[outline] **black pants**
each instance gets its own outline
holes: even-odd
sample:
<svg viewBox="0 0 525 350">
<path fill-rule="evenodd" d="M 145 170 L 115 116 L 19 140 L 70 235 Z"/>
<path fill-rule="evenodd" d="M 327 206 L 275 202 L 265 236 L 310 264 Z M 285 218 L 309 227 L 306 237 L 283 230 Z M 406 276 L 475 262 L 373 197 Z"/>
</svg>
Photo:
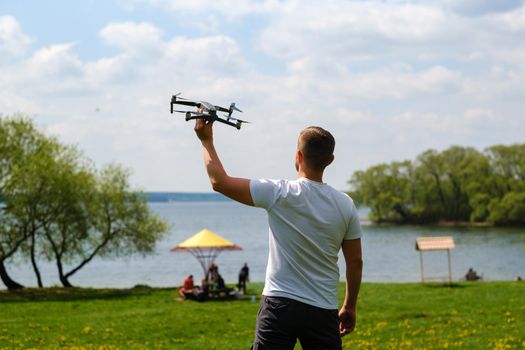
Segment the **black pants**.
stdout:
<svg viewBox="0 0 525 350">
<path fill-rule="evenodd" d="M 304 350 L 340 350 L 342 346 L 341 338 L 339 334 L 339 327 L 338 310 L 329 310 L 316 307 L 297 301 L 291 299 L 280 297 L 271 297 L 263 296 L 259 309 L 256 327 L 256 334 L 254 343 L 251 348 L 253 350 L 293 350 L 293 349 L 298 338 Z"/>
<path fill-rule="evenodd" d="M 239 277 L 238 282 L 238 289 L 239 291 L 243 290 L 243 291 L 246 295 L 246 278 L 242 277 Z"/>
</svg>

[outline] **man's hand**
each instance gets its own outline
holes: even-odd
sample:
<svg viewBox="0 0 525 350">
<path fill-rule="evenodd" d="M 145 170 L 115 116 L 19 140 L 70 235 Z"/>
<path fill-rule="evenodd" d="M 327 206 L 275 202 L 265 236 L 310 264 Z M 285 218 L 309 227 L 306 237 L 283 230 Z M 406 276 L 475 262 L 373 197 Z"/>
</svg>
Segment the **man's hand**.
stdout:
<svg viewBox="0 0 525 350">
<path fill-rule="evenodd" d="M 196 133 L 198 138 L 204 143 L 205 142 L 213 142 L 213 122 L 206 122 L 203 118 L 199 118 L 195 120 L 195 125 L 194 129 Z"/>
<path fill-rule="evenodd" d="M 361 283 L 362 269 L 362 261 L 361 238 L 348 240 L 343 240 L 342 249 L 345 260 L 346 268 L 346 288 L 345 301 L 339 313 L 340 329 L 340 335 L 343 336 L 350 333 L 354 330 L 356 322 L 356 311 L 357 299 Z"/>
<path fill-rule="evenodd" d="M 343 306 L 339 312 L 339 326 L 340 336 L 342 337 L 350 333 L 354 330 L 356 322 L 356 314 L 355 309 L 347 309 Z"/>
</svg>

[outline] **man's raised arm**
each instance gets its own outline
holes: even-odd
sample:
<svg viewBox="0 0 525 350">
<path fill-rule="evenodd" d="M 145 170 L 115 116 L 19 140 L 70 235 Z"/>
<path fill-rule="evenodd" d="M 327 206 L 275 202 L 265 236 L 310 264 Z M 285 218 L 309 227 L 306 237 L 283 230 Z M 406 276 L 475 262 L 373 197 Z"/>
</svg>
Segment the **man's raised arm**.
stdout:
<svg viewBox="0 0 525 350">
<path fill-rule="evenodd" d="M 211 183 L 214 190 L 223 194 L 232 199 L 244 204 L 252 206 L 254 205 L 250 190 L 250 179 L 230 177 L 224 169 L 215 149 L 213 142 L 213 123 L 208 123 L 203 120 L 205 119 L 196 119 L 195 127 L 195 131 L 202 144 L 203 148 L 204 163 Z"/>
<path fill-rule="evenodd" d="M 357 299 L 361 283 L 362 273 L 362 262 L 361 239 L 354 239 L 352 240 L 344 240 L 342 244 L 342 249 L 346 264 L 346 293 L 343 305 L 339 313 L 340 323 L 340 335 L 343 336 L 353 331 L 356 323 L 356 313 Z"/>
</svg>

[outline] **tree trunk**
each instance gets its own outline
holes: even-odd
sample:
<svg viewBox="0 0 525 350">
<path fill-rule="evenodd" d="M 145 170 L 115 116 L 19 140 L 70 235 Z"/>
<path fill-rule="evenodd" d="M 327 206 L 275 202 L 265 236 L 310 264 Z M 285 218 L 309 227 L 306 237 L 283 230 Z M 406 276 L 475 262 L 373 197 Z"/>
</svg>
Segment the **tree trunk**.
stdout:
<svg viewBox="0 0 525 350">
<path fill-rule="evenodd" d="M 82 268 L 87 264 L 97 255 L 98 251 L 104 247 L 110 240 L 112 237 L 112 235 L 108 235 L 101 244 L 98 245 L 89 256 L 85 259 L 76 267 L 70 271 L 63 275 L 66 281 L 70 277 Z M 62 276 L 61 267 L 59 267 L 59 272 Z M 117 232 L 115 231 L 113 234 L 113 235 Z"/>
<path fill-rule="evenodd" d="M 452 207 L 453 212 L 452 217 L 453 215 L 453 220 L 457 220 L 458 221 L 464 219 L 460 217 L 461 197 L 461 189 L 460 184 L 456 180 L 453 175 L 449 174 L 448 175 L 448 176 L 453 186 L 454 197 L 454 201 Z"/>
<path fill-rule="evenodd" d="M 438 192 L 438 195 L 440 199 L 441 204 L 443 209 L 443 212 L 446 216 L 448 212 L 448 210 L 444 194 L 442 189 L 441 184 L 439 177 L 439 174 L 435 173 L 432 173 L 433 176 L 435 180 Z"/>
<path fill-rule="evenodd" d="M 403 221 L 403 223 L 407 223 L 409 220 L 409 215 L 407 212 L 407 211 L 402 205 L 398 204 L 394 206 L 394 210 L 400 215 Z"/>
<path fill-rule="evenodd" d="M 22 289 L 25 287 L 24 286 L 11 279 L 6 270 L 3 260 L 0 260 L 0 277 L 2 281 L 9 291 L 10 290 L 15 290 Z"/>
<path fill-rule="evenodd" d="M 67 288 L 71 288 L 75 287 L 68 281 L 68 278 L 64 276 L 61 276 L 59 277 L 61 282 L 63 286 L 63 287 Z"/>
<path fill-rule="evenodd" d="M 70 276 L 64 275 L 63 266 L 61 260 L 61 256 L 57 254 L 56 255 L 57 263 L 57 267 L 59 275 L 60 282 L 62 283 L 63 287 L 67 288 L 71 288 L 74 286 L 68 281 L 68 277 Z"/>
<path fill-rule="evenodd" d="M 40 272 L 37 265 L 35 255 L 35 237 L 34 232 L 31 236 L 31 261 L 33 269 L 37 278 L 38 287 L 43 289 L 43 285 Z"/>
</svg>

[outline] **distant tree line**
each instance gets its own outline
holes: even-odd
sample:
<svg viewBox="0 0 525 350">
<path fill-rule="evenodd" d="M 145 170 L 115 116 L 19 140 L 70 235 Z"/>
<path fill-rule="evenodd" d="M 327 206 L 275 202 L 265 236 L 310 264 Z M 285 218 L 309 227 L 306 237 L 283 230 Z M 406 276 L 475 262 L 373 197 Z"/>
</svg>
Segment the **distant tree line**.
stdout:
<svg viewBox="0 0 525 350">
<path fill-rule="evenodd" d="M 373 166 L 364 171 L 356 171 L 349 182 L 353 188 L 351 194 L 357 202 L 370 207 L 370 219 L 375 222 L 415 223 L 422 224 L 443 221 L 485 223 L 500 225 L 525 225 L 525 144 L 515 144 L 510 146 L 498 145 L 487 148 L 483 153 L 469 147 L 453 146 L 441 152 L 429 149 L 418 156 L 415 161 L 398 161 Z"/>
<path fill-rule="evenodd" d="M 10 262 L 26 263 L 31 265 L 39 288 L 44 286 L 39 268 L 39 261 L 46 260 L 55 263 L 59 280 L 64 287 L 73 287 L 69 279 L 95 257 L 110 257 L 128 255 L 134 253 L 146 254 L 153 251 L 156 243 L 167 230 L 167 223 L 149 210 L 145 196 L 138 192 L 131 191 L 129 183 L 129 172 L 120 166 L 113 164 L 97 170 L 90 161 L 74 147 L 62 144 L 55 138 L 46 135 L 35 127 L 31 120 L 22 116 L 4 117 L 0 116 L 0 277 L 8 289 L 24 288 L 9 275 L 6 265 Z"/>
</svg>

